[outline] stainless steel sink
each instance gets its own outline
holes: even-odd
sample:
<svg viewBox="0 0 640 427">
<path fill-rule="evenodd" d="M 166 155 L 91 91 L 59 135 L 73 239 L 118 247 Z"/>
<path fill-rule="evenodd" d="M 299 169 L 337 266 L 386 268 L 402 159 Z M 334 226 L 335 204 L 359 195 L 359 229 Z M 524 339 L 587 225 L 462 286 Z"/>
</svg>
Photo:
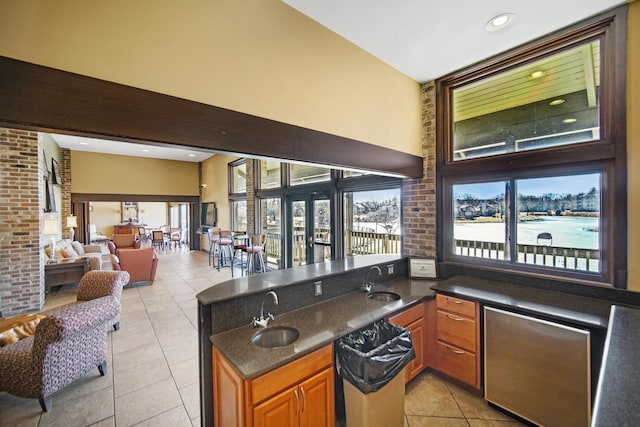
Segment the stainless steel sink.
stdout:
<svg viewBox="0 0 640 427">
<path fill-rule="evenodd" d="M 255 333 L 252 338 L 252 342 L 257 345 L 262 347 L 269 348 L 280 347 L 288 345 L 296 341 L 299 337 L 299 331 L 295 328 L 284 326 L 275 326 L 262 329 Z"/>
<path fill-rule="evenodd" d="M 398 300 L 401 298 L 399 294 L 393 292 L 385 291 L 375 291 L 367 294 L 367 297 L 375 301 L 389 302 Z"/>
</svg>

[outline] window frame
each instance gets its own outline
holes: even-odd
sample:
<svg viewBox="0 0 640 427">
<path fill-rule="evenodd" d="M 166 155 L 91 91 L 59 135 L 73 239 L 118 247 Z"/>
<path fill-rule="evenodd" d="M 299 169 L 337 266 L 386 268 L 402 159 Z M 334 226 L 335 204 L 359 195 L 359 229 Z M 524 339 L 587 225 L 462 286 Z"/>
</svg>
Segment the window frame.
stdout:
<svg viewBox="0 0 640 427">
<path fill-rule="evenodd" d="M 245 182 L 245 191 L 237 193 L 235 191 L 235 176 L 234 172 L 235 168 L 245 165 L 245 175 L 246 173 L 246 162 L 247 164 L 246 158 L 242 158 L 228 163 L 228 191 L 229 195 L 246 195 L 247 190 L 246 187 L 246 179 Z"/>
<path fill-rule="evenodd" d="M 626 288 L 627 250 L 626 120 L 626 6 L 622 6 L 573 26 L 444 77 L 436 81 L 437 134 L 436 157 L 438 207 L 438 252 L 440 261 L 446 264 L 524 274 L 577 282 Z M 456 184 L 576 174 L 595 170 L 603 174 L 600 220 L 603 228 L 601 254 L 601 274 L 585 274 L 507 261 L 499 261 L 455 255 L 453 251 L 452 185 Z M 600 140 L 486 157 L 460 160 L 453 160 L 453 133 L 452 94 L 454 89 L 479 81 L 519 66 L 541 59 L 599 38 L 601 44 L 600 119 Z"/>
</svg>

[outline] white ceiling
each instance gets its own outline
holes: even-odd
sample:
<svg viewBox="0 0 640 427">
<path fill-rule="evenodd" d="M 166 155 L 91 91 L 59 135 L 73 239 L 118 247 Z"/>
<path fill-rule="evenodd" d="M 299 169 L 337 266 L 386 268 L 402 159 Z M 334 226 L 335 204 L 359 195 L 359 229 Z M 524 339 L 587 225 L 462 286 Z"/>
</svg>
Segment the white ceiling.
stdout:
<svg viewBox="0 0 640 427">
<path fill-rule="evenodd" d="M 430 81 L 534 39 L 626 2 L 622 0 L 540 0 L 532 1 L 492 0 L 282 0 L 286 3 L 418 82 Z M 489 32 L 484 29 L 487 22 L 500 13 L 515 13 L 515 21 L 508 27 L 500 31 Z"/>
<path fill-rule="evenodd" d="M 549 0 L 525 1 L 502 0 L 281 0 L 420 83 L 430 81 L 591 16 L 626 2 L 622 0 Z M 54 138 L 60 147 L 74 150 L 185 161 L 202 162 L 216 153 L 184 149 L 169 148 L 54 134 Z M 498 13 L 515 13 L 515 21 L 508 27 L 498 32 L 487 32 L 484 25 Z"/>
<path fill-rule="evenodd" d="M 130 143 L 108 140 L 57 134 L 51 134 L 59 147 L 77 151 L 83 151 L 121 155 L 183 161 L 194 162 L 201 162 L 216 154 L 214 152 L 208 151 L 201 151 L 193 149 L 187 149 L 167 147 L 163 147 L 134 143 Z"/>
</svg>

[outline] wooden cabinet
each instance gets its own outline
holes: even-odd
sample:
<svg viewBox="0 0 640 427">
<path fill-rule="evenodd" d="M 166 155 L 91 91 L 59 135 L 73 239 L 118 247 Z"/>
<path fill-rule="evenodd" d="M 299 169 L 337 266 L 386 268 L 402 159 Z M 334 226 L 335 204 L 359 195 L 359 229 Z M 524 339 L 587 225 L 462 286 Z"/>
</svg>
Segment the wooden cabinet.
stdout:
<svg viewBox="0 0 640 427">
<path fill-rule="evenodd" d="M 245 380 L 214 347 L 214 426 L 261 427 L 320 427 L 333 426 L 335 422 L 334 395 L 333 346 L 329 345 L 252 380 Z"/>
<path fill-rule="evenodd" d="M 296 386 L 292 387 L 256 406 L 253 411 L 255 427 L 262 427 L 294 426 L 299 427 L 326 427 L 334 424 L 333 403 L 328 401 L 333 398 L 333 369 L 326 369 Z"/>
<path fill-rule="evenodd" d="M 480 385 L 480 353 L 479 349 L 480 341 L 479 331 L 480 325 L 478 303 L 446 295 L 436 294 L 437 316 L 437 333 L 436 368 L 449 376 L 479 389 Z"/>
<path fill-rule="evenodd" d="M 114 225 L 114 229 L 113 233 L 116 234 L 138 234 L 138 225 Z"/>
<path fill-rule="evenodd" d="M 416 355 L 416 358 L 409 363 L 405 368 L 405 382 L 408 382 L 421 372 L 426 367 L 425 354 L 425 346 L 427 341 L 426 337 L 425 314 L 425 303 L 420 303 L 400 313 L 389 318 L 389 322 L 407 328 L 411 331 L 411 335 Z"/>
</svg>

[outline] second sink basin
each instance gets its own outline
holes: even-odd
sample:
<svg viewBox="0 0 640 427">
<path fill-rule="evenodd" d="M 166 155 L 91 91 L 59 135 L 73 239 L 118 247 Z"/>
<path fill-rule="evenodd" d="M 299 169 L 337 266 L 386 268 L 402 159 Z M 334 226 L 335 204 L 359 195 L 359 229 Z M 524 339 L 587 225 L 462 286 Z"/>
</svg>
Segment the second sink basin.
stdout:
<svg viewBox="0 0 640 427">
<path fill-rule="evenodd" d="M 273 327 L 268 327 L 260 330 L 253 335 L 252 340 L 253 343 L 259 346 L 267 348 L 282 347 L 290 344 L 296 341 L 299 337 L 299 331 L 295 328 L 284 326 L 275 326 Z"/>
<path fill-rule="evenodd" d="M 375 301 L 389 302 L 398 300 L 401 298 L 399 294 L 393 292 L 385 291 L 375 291 L 367 294 L 367 297 Z"/>
</svg>

